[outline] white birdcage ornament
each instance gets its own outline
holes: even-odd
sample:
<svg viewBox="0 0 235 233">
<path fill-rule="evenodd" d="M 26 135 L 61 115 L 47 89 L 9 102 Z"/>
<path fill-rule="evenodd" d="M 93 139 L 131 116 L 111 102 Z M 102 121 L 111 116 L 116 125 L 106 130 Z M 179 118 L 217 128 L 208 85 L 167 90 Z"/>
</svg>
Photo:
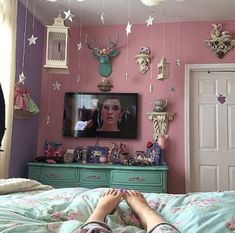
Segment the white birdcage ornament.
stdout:
<svg viewBox="0 0 235 233">
<path fill-rule="evenodd" d="M 64 26 L 64 18 L 63 20 L 60 14 L 57 18 L 54 18 L 54 24 L 52 25 L 46 25 L 47 29 L 47 34 L 46 55 L 46 59 L 44 67 L 49 68 L 51 72 L 60 73 L 68 72 L 68 31 L 69 27 Z"/>
<path fill-rule="evenodd" d="M 170 72 L 170 63 L 167 62 L 166 58 L 163 57 L 165 56 L 163 56 L 159 64 L 158 63 L 157 79 L 160 80 L 164 80 L 169 78 Z"/>
</svg>

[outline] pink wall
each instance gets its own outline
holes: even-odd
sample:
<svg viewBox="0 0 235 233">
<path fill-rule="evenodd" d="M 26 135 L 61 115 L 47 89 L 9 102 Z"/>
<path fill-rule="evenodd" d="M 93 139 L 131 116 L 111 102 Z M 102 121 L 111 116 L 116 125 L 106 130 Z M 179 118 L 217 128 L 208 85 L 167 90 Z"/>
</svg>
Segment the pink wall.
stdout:
<svg viewBox="0 0 235 233">
<path fill-rule="evenodd" d="M 153 132 L 153 123 L 147 118 L 146 113 L 152 110 L 151 102 L 156 98 L 160 97 L 168 99 L 169 105 L 168 109 L 176 114 L 172 122 L 170 122 L 169 137 L 165 158 L 169 166 L 168 185 L 168 191 L 171 193 L 181 193 L 185 191 L 184 170 L 184 64 L 191 64 L 216 63 L 230 63 L 234 62 L 235 54 L 235 50 L 230 52 L 222 59 L 217 58 L 203 42 L 210 38 L 211 22 L 202 22 L 192 23 L 179 23 L 180 45 L 180 54 L 178 54 L 178 27 L 177 23 L 165 23 L 164 49 L 163 46 L 163 24 L 155 24 L 152 28 L 145 25 L 132 25 L 132 32 L 129 36 L 128 45 L 127 49 L 126 25 L 112 26 L 87 27 L 83 29 L 83 39 L 87 32 L 90 38 L 94 38 L 98 45 L 104 45 L 108 37 L 119 33 L 119 41 L 118 45 L 120 54 L 112 60 L 113 70 L 111 77 L 112 83 L 114 87 L 111 92 L 137 92 L 140 94 L 139 117 L 139 138 L 136 140 L 126 140 L 100 139 L 98 144 L 109 146 L 112 141 L 126 143 L 130 153 L 140 150 L 145 150 L 147 141 L 152 140 Z M 48 74 L 44 68 L 42 80 L 41 105 L 37 153 L 42 156 L 45 139 L 55 140 L 63 143 L 64 149 L 77 147 L 79 145 L 94 145 L 97 140 L 84 138 L 74 139 L 62 137 L 63 99 L 65 92 L 77 91 L 88 92 L 93 91 L 98 92 L 96 85 L 102 80 L 98 73 L 98 63 L 92 55 L 90 50 L 85 47 L 79 58 L 76 45 L 79 40 L 79 28 L 71 28 L 69 65 L 70 71 L 69 75 Z M 150 70 L 146 75 L 141 75 L 137 68 L 134 57 L 142 46 L 148 46 L 151 50 L 153 58 L 152 63 L 152 78 Z M 165 81 L 160 81 L 156 79 L 156 68 L 163 54 L 171 64 L 171 78 Z M 235 33 L 235 20 L 231 21 L 222 22 L 225 30 Z M 62 85 L 60 91 L 54 91 L 51 84 L 58 80 Z M 176 67 L 176 60 L 178 56 L 181 60 L 181 67 Z M 46 121 L 47 114 L 51 116 L 51 123 L 47 126 Z M 80 83 L 76 83 L 76 77 L 79 72 L 81 79 Z M 152 83 L 154 87 L 154 91 L 150 95 L 149 88 Z M 168 90 L 173 87 L 177 88 L 174 95 Z M 124 75 L 127 71 L 129 75 L 129 79 L 125 80 Z"/>
</svg>

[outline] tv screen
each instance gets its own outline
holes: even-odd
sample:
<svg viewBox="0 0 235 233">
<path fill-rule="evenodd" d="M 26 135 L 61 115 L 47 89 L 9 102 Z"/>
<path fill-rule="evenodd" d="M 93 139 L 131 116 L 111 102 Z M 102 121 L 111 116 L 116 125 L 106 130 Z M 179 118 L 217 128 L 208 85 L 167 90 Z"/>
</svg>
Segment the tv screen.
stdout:
<svg viewBox="0 0 235 233">
<path fill-rule="evenodd" d="M 71 92 L 69 93 L 65 93 L 64 102 L 63 132 L 63 136 L 78 137 L 89 137 L 112 138 L 124 138 L 133 139 L 137 138 L 138 93 L 79 93 Z"/>
</svg>

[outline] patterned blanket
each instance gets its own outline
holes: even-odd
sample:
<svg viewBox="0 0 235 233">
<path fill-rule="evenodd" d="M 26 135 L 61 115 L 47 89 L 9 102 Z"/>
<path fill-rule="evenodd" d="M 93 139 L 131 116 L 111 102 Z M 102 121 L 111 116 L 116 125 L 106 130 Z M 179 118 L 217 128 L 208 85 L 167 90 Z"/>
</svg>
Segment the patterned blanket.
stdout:
<svg viewBox="0 0 235 233">
<path fill-rule="evenodd" d="M 83 188 L 61 188 L 63 189 L 40 190 L 0 195 L 0 232 L 7 233 L 44 233 L 48 232 L 71 233 L 85 222 L 93 211 L 101 194 L 108 189 L 100 188 L 90 190 Z M 173 224 L 183 233 L 235 233 L 235 192 L 214 192 L 202 193 L 182 194 L 178 195 L 168 194 L 144 193 L 145 197 L 153 209 L 161 214 L 169 223 Z M 128 207 L 125 201 L 123 200 L 113 214 L 106 217 L 105 222 L 112 228 L 115 233 L 145 233 L 137 216 Z"/>
</svg>

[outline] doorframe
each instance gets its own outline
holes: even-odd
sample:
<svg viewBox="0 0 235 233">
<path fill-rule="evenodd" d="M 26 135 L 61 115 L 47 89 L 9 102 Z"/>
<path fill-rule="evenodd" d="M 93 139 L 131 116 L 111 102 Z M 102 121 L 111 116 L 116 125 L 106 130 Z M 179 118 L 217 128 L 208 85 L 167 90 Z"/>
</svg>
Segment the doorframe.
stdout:
<svg viewBox="0 0 235 233">
<path fill-rule="evenodd" d="M 185 67 L 185 79 L 184 96 L 185 100 L 184 105 L 185 112 L 184 117 L 184 129 L 185 141 L 184 139 L 185 146 L 184 151 L 185 149 L 185 187 L 186 193 L 191 192 L 192 192 L 191 182 L 190 165 L 190 160 L 191 156 L 190 151 L 190 132 L 191 134 L 190 127 L 189 127 L 191 122 L 190 121 L 190 95 L 191 97 L 190 88 L 190 83 L 191 73 L 197 71 L 218 71 L 216 72 L 223 71 L 235 71 L 235 63 L 225 63 L 221 64 L 186 64 Z"/>
</svg>

